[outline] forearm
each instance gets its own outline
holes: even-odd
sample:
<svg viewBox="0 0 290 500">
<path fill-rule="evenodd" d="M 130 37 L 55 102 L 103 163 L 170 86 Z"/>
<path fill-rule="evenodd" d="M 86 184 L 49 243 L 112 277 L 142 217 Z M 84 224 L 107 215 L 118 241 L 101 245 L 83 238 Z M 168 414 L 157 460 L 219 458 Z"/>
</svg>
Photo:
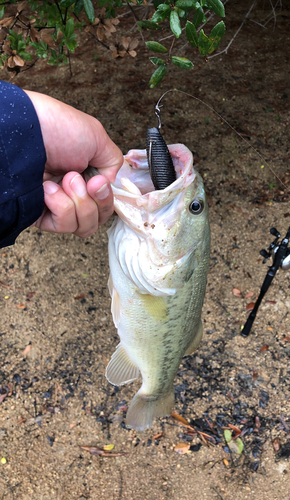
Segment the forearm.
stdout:
<svg viewBox="0 0 290 500">
<path fill-rule="evenodd" d="M 0 81 L 0 247 L 8 246 L 14 243 L 18 235 L 40 217 L 44 207 L 43 182 L 43 175 L 46 159 L 46 155 L 38 118 L 33 105 L 26 93 L 16 86 Z"/>
</svg>

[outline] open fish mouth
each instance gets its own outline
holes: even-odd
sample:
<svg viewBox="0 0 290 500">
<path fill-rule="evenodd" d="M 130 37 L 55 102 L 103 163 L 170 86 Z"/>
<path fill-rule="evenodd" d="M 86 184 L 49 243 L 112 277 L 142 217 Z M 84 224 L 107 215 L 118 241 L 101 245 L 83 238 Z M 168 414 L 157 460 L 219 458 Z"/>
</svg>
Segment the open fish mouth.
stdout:
<svg viewBox="0 0 290 500">
<path fill-rule="evenodd" d="M 159 209 L 173 200 L 179 192 L 190 185 L 194 180 L 196 174 L 193 167 L 193 157 L 191 152 L 183 144 L 174 144 L 168 146 L 168 148 L 174 170 L 174 178 L 172 174 L 165 179 L 166 187 L 156 190 L 150 174 L 150 170 L 147 157 L 147 151 L 134 149 L 129 151 L 124 157 L 124 162 L 116 177 L 116 179 L 112 187 L 115 198 L 116 211 L 118 212 L 118 199 L 125 195 L 128 202 L 134 203 L 143 207 L 150 212 Z"/>
</svg>

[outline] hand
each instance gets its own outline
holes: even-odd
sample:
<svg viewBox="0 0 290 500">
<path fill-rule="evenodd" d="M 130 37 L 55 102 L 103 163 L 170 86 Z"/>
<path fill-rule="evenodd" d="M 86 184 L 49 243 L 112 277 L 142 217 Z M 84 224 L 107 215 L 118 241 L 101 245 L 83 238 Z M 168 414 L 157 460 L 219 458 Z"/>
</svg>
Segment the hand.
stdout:
<svg viewBox="0 0 290 500">
<path fill-rule="evenodd" d="M 31 100 L 38 116 L 47 157 L 44 175 L 45 208 L 41 217 L 36 221 L 34 225 L 44 231 L 63 233 L 72 233 L 84 238 L 90 236 L 97 230 L 98 226 L 106 222 L 113 212 L 113 197 L 110 182 L 114 182 L 117 173 L 123 162 L 123 156 L 120 150 L 109 137 L 99 121 L 90 116 L 48 96 L 30 91 L 25 91 Z M 97 168 L 100 174 L 92 178 L 86 184 L 81 174 L 89 165 Z"/>
</svg>

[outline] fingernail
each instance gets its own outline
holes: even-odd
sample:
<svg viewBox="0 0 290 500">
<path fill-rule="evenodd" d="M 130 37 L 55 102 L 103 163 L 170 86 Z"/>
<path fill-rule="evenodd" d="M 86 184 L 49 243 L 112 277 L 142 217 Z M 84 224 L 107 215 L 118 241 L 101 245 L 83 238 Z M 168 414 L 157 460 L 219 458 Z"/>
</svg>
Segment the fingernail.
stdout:
<svg viewBox="0 0 290 500">
<path fill-rule="evenodd" d="M 99 190 L 95 192 L 95 197 L 99 200 L 105 199 L 109 194 L 110 192 L 109 188 L 107 183 L 103 185 Z"/>
<path fill-rule="evenodd" d="M 53 194 L 59 189 L 59 185 L 51 181 L 48 181 L 44 182 L 43 186 L 45 194 L 49 194 L 47 195 Z"/>
<path fill-rule="evenodd" d="M 78 197 L 82 197 L 86 195 L 87 191 L 87 190 L 85 182 L 82 177 L 78 174 L 71 180 L 70 185 L 73 191 Z"/>
</svg>

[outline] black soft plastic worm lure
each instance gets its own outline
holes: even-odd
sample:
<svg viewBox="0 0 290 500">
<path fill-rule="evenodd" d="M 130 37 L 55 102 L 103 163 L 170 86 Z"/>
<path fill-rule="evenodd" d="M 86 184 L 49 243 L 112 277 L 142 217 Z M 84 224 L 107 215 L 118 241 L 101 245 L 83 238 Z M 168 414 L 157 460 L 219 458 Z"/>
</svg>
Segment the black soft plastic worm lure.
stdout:
<svg viewBox="0 0 290 500">
<path fill-rule="evenodd" d="M 167 146 L 158 128 L 154 127 L 147 130 L 146 141 L 146 149 L 151 179 L 156 190 L 163 190 L 176 180 L 176 174 L 171 156 Z"/>
</svg>

